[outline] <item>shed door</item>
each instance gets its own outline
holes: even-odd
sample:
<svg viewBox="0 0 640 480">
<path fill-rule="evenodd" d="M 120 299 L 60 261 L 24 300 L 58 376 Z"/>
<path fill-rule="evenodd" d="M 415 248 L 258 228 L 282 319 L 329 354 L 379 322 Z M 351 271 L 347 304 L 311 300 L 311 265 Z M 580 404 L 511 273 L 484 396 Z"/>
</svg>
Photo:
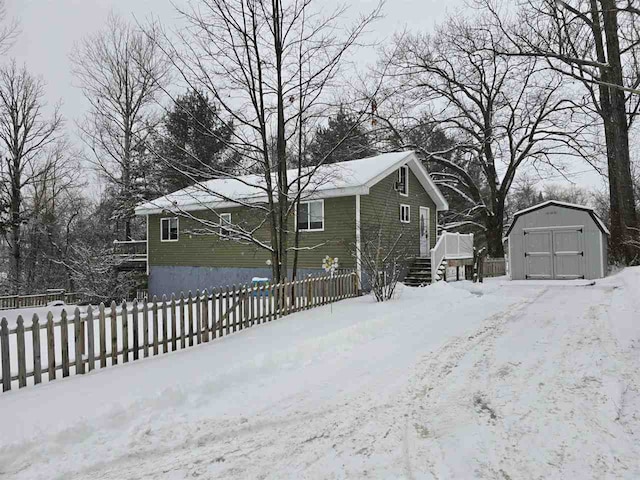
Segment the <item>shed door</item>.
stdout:
<svg viewBox="0 0 640 480">
<path fill-rule="evenodd" d="M 584 274 L 584 256 L 583 247 L 582 228 L 578 229 L 554 230 L 553 235 L 554 269 L 554 278 L 561 279 L 570 279 L 583 278 Z"/>
<path fill-rule="evenodd" d="M 524 236 L 525 252 L 525 273 L 527 279 L 569 279 L 584 278 L 584 263 L 585 259 L 583 248 L 582 227 L 575 228 L 526 231 Z"/>
<path fill-rule="evenodd" d="M 524 238 L 525 254 L 525 270 L 526 278 L 531 279 L 553 279 L 552 231 L 535 231 L 533 232 L 525 232 Z"/>
</svg>

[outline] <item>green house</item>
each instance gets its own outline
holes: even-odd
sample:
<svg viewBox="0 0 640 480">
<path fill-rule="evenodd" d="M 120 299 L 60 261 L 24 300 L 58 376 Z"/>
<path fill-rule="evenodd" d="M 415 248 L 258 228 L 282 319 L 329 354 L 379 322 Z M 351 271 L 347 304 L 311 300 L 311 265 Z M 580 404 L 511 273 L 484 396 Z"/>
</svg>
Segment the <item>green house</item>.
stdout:
<svg viewBox="0 0 640 480">
<path fill-rule="evenodd" d="M 419 159 L 409 150 L 319 167 L 303 184 L 299 217 L 291 214 L 289 243 L 292 247 L 295 228 L 300 230 L 298 275 L 322 273 L 322 261 L 327 255 L 338 259 L 340 268 L 361 271 L 361 247 L 369 232 L 381 225 L 390 233 L 402 231 L 408 253 L 417 258 L 428 258 L 436 243 L 438 211 L 448 210 L 448 204 Z M 263 176 L 247 175 L 238 177 L 215 179 L 200 183 L 138 206 L 135 213 L 147 219 L 147 268 L 150 295 L 168 294 L 225 285 L 250 283 L 253 277 L 270 277 L 269 228 L 265 211 L 266 197 Z M 289 179 L 297 179 L 297 170 L 290 170 Z M 289 252 L 289 268 L 293 259 L 293 252 Z"/>
</svg>

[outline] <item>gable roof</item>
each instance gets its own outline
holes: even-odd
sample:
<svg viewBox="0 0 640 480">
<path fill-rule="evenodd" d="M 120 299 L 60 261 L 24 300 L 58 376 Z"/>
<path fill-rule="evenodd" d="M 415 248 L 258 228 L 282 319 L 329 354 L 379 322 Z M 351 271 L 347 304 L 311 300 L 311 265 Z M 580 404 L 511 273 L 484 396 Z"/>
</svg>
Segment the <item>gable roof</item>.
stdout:
<svg viewBox="0 0 640 480">
<path fill-rule="evenodd" d="M 438 210 L 448 210 L 448 203 L 422 164 L 413 151 L 404 151 L 383 154 L 367 158 L 321 166 L 313 170 L 312 166 L 302 170 L 303 182 L 303 199 L 315 199 L 348 196 L 359 194 L 368 194 L 370 187 L 389 175 L 401 166 L 406 165 L 412 170 L 425 190 L 433 200 Z M 226 208 L 264 202 L 268 199 L 264 189 L 265 179 L 262 175 L 254 174 L 234 177 L 214 179 L 202 182 L 137 206 L 134 212 L 138 215 L 156 214 L 166 211 L 190 211 L 206 209 Z M 297 169 L 289 169 L 288 178 L 296 179 L 298 175 Z M 308 184 L 304 186 L 305 175 L 309 176 Z M 295 182 L 290 189 L 295 191 Z"/>
<path fill-rule="evenodd" d="M 505 236 L 505 238 L 509 236 L 518 219 L 520 216 L 549 206 L 558 206 L 566 208 L 585 211 L 590 214 L 590 215 L 600 230 L 608 236 L 610 233 L 603 221 L 595 212 L 595 210 L 591 207 L 554 200 L 550 200 L 519 211 L 514 214 L 513 220 L 510 225 Z"/>
</svg>

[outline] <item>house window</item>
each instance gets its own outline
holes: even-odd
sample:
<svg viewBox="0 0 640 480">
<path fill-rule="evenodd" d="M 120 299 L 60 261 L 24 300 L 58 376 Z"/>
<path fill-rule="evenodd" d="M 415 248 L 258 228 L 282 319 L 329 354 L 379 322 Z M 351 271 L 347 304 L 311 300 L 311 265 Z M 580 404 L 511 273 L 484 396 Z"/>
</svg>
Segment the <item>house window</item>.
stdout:
<svg viewBox="0 0 640 480">
<path fill-rule="evenodd" d="M 398 184 L 397 189 L 400 194 L 404 196 L 408 196 L 408 168 L 406 165 L 399 168 L 398 173 Z"/>
<path fill-rule="evenodd" d="M 178 217 L 173 217 L 171 218 L 161 218 L 161 241 L 165 242 L 174 241 L 178 241 Z"/>
<path fill-rule="evenodd" d="M 401 204 L 400 207 L 400 221 L 403 223 L 410 223 L 410 206 Z"/>
<path fill-rule="evenodd" d="M 229 237 L 231 232 L 226 228 L 223 227 L 226 225 L 231 225 L 231 213 L 222 213 L 219 215 L 220 219 L 220 223 L 219 221 L 220 228 L 219 233 L 221 237 Z"/>
<path fill-rule="evenodd" d="M 297 227 L 299 231 L 324 231 L 324 201 L 322 200 L 315 201 L 301 202 L 299 206 L 299 215 L 297 219 Z"/>
</svg>

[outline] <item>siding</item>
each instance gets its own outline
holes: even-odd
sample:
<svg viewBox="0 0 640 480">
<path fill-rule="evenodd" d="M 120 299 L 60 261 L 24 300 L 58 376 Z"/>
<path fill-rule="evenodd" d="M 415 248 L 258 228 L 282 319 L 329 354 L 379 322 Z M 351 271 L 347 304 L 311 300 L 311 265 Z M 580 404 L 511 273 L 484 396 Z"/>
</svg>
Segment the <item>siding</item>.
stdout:
<svg viewBox="0 0 640 480">
<path fill-rule="evenodd" d="M 361 195 L 361 217 L 363 242 L 366 236 L 366 231 L 369 226 L 375 226 L 383 223 L 388 232 L 399 232 L 403 229 L 406 229 L 407 248 L 417 257 L 420 252 L 419 244 L 420 235 L 419 207 L 428 207 L 430 211 L 430 243 L 429 248 L 433 248 L 436 242 L 437 220 L 437 214 L 434 202 L 422 186 L 413 172 L 409 168 L 409 197 L 401 195 L 393 188 L 398 177 L 397 170 L 371 187 L 369 195 Z M 409 224 L 400 222 L 400 204 L 410 205 L 410 220 Z"/>
<path fill-rule="evenodd" d="M 175 242 L 160 242 L 160 220 L 163 215 L 149 215 L 149 266 L 189 266 L 239 268 L 250 268 L 265 267 L 270 255 L 267 251 L 252 244 L 247 244 L 220 238 L 212 234 L 206 235 L 198 235 L 194 232 L 202 226 L 198 221 L 183 217 L 179 218 L 179 240 Z M 341 268 L 355 268 L 355 262 L 351 254 L 351 247 L 355 242 L 355 196 L 325 199 L 324 211 L 325 215 L 324 232 L 302 232 L 300 246 L 309 248 L 320 245 L 317 249 L 301 251 L 299 255 L 299 268 L 320 268 L 323 258 L 327 255 L 339 258 Z M 243 207 L 236 207 L 218 211 L 232 213 L 232 224 L 242 224 L 246 227 L 258 225 L 259 219 L 254 211 Z M 262 227 L 255 236 L 266 243 L 271 242 L 268 227 Z M 210 212 L 194 212 L 194 216 L 214 221 L 218 217 Z M 289 237 L 289 245 L 293 245 L 294 237 L 292 233 Z M 289 266 L 293 260 L 293 252 L 289 252 Z M 289 223 L 293 232 L 293 217 Z"/>
</svg>

